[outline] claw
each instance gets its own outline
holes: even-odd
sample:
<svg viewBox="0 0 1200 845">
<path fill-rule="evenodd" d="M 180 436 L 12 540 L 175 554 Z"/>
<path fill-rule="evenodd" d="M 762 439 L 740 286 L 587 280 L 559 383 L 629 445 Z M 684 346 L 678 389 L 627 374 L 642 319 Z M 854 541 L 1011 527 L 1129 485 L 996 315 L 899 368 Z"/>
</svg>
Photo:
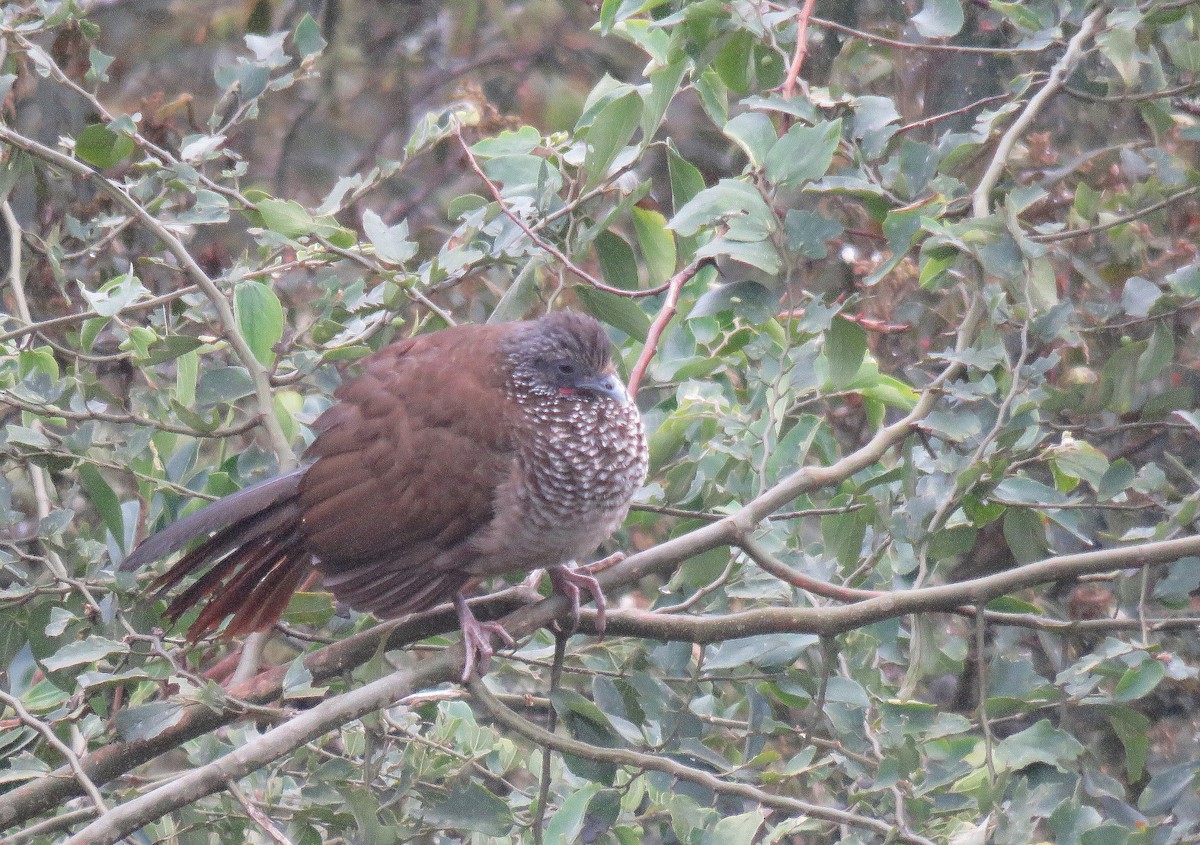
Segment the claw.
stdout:
<svg viewBox="0 0 1200 845">
<path fill-rule="evenodd" d="M 465 655 L 464 666 L 461 678 L 463 683 L 467 682 L 479 665 L 481 675 L 486 673 L 490 659 L 494 653 L 491 643 L 491 636 L 496 635 L 509 649 L 516 646 L 515 640 L 500 623 L 495 621 L 481 622 L 472 613 L 466 600 L 460 593 L 454 596 L 454 604 L 463 634 Z"/>
<path fill-rule="evenodd" d="M 568 566 L 554 566 L 548 571 L 554 590 L 567 598 L 570 603 L 569 619 L 571 623 L 570 628 L 565 633 L 573 633 L 578 628 L 580 611 L 580 590 L 586 590 L 591 596 L 596 608 L 597 618 L 596 622 L 598 636 L 603 638 L 606 622 L 606 602 L 598 581 L 586 571 L 569 568 Z"/>
</svg>

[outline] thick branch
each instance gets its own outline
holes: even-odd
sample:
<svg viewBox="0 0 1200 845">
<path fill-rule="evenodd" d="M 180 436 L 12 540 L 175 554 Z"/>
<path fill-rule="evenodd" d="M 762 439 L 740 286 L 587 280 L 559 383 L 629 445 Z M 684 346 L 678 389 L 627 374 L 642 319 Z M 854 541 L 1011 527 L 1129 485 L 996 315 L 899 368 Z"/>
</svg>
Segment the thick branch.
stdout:
<svg viewBox="0 0 1200 845">
<path fill-rule="evenodd" d="M 109 845 L 169 813 L 201 798 L 222 790 L 229 784 L 316 739 L 337 726 L 392 705 L 400 698 L 428 685 L 451 680 L 457 672 L 456 663 L 462 663 L 460 648 L 457 656 L 451 651 L 424 662 L 413 670 L 395 672 L 357 689 L 327 700 L 276 727 L 218 759 L 104 813 L 67 841 L 65 845 Z"/>
</svg>

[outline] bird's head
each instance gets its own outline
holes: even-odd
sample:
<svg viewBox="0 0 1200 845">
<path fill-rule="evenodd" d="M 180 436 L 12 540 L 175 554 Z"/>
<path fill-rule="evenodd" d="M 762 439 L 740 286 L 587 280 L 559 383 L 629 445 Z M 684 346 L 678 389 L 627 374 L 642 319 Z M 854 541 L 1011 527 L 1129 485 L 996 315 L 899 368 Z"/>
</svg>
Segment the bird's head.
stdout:
<svg viewBox="0 0 1200 845">
<path fill-rule="evenodd" d="M 514 379 L 522 390 L 539 395 L 595 400 L 610 400 L 622 405 L 631 402 L 625 387 L 616 373 L 611 356 L 611 342 L 598 322 L 588 316 L 572 312 L 554 312 L 534 321 L 526 323 L 513 339 L 509 353 Z"/>
</svg>

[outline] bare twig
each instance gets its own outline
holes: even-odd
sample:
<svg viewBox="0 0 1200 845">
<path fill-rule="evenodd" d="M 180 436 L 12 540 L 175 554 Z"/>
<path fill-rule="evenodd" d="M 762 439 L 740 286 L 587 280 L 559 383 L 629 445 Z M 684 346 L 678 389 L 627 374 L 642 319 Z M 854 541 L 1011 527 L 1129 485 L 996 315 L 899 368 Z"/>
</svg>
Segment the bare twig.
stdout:
<svg viewBox="0 0 1200 845">
<path fill-rule="evenodd" d="M 972 205 L 974 217 L 986 217 L 990 212 L 990 196 L 998 181 L 1018 140 L 1046 104 L 1064 85 L 1083 54 L 1085 45 L 1100 29 L 1107 15 L 1107 6 L 1101 4 L 1084 19 L 1079 30 L 1070 40 L 1064 53 L 1051 69 L 1046 84 L 1032 96 L 1025 107 L 1001 137 L 990 163 L 972 193 Z"/>
<path fill-rule="evenodd" d="M 800 11 L 797 21 L 797 30 L 796 43 L 792 59 L 784 82 L 779 89 L 784 99 L 789 99 L 794 95 L 797 85 L 801 68 L 807 51 L 807 29 L 816 0 L 805 0 L 804 4 Z"/>
<path fill-rule="evenodd" d="M 611 286 L 606 284 L 578 266 L 562 251 L 540 236 L 517 214 L 504 201 L 502 195 L 497 186 L 486 176 L 462 134 L 460 130 L 456 130 L 455 135 L 472 171 L 483 181 L 497 203 L 502 213 L 516 224 L 538 247 L 551 255 L 557 260 L 570 272 L 593 288 L 619 296 L 635 298 L 655 295 L 669 288 L 670 282 L 646 290 L 628 290 Z"/>
<path fill-rule="evenodd" d="M 525 719 L 504 705 L 475 677 L 469 683 L 470 692 L 490 716 L 514 732 L 539 745 L 584 758 L 642 770 L 663 772 L 681 780 L 699 784 L 716 793 L 736 796 L 795 815 L 809 816 L 834 824 L 869 830 L 914 845 L 933 845 L 930 839 L 898 831 L 886 822 L 848 811 L 770 793 L 758 787 L 742 782 L 725 780 L 713 774 L 682 764 L 662 754 L 648 754 L 627 749 L 603 748 L 553 734 Z"/>
<path fill-rule="evenodd" d="M 658 343 L 666 327 L 676 312 L 683 286 L 697 274 L 702 267 L 710 263 L 712 259 L 702 258 L 695 260 L 677 273 L 666 283 L 667 295 L 648 331 L 646 341 L 637 361 L 630 372 L 628 389 L 631 396 L 636 396 L 645 373 L 657 350 Z"/>
<path fill-rule="evenodd" d="M 1168 207 L 1181 200 L 1200 194 L 1200 186 L 1193 186 L 1181 190 L 1140 210 L 1116 217 L 1095 225 L 1061 232 L 1029 235 L 1031 240 L 1043 243 L 1049 243 L 1087 236 L 1136 221 L 1150 214 Z"/>
<path fill-rule="evenodd" d="M 57 737 L 49 725 L 31 715 L 18 698 L 0 690 L 0 701 L 13 709 L 22 723 L 34 730 L 67 761 L 76 781 L 82 788 L 98 812 L 105 813 L 108 809 L 97 786 L 88 776 L 81 765 L 79 757 L 64 743 Z"/>
<path fill-rule="evenodd" d="M 199 265 L 179 238 L 122 188 L 82 162 L 26 137 L 4 125 L 0 125 L 0 139 L 44 162 L 75 177 L 88 180 L 99 190 L 131 213 L 142 225 L 159 239 L 179 263 L 188 277 L 207 297 L 215 310 L 223 333 L 241 363 L 251 376 L 258 413 L 267 432 L 280 467 L 287 470 L 297 463 L 288 440 L 275 414 L 274 401 L 267 371 L 257 359 L 238 327 L 231 303 Z"/>
</svg>

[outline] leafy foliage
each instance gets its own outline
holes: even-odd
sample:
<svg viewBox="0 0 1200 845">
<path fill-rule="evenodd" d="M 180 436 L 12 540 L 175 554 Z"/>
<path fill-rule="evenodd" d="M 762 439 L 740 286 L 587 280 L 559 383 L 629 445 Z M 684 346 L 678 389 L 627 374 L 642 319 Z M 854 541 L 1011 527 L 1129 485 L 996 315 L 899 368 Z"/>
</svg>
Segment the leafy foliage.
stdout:
<svg viewBox="0 0 1200 845">
<path fill-rule="evenodd" d="M 1198 594 L 1196 317 L 1199 293 L 1195 78 L 1200 65 L 1200 14 L 1193 3 L 967 2 L 793 4 L 606 0 L 601 4 L 330 4 L 319 18 L 258 3 L 143 20 L 116 6 L 86 14 L 71 0 L 0 8 L 0 217 L 9 235 L 0 357 L 5 468 L 0 480 L 1 825 L 19 842 L 113 842 L 142 828 L 146 841 L 759 843 L 820 842 L 1174 843 L 1196 839 Z M 562 608 L 518 587 L 485 604 L 523 639 L 467 692 L 457 686 L 452 616 L 438 611 L 382 627 L 313 591 L 297 593 L 264 655 L 217 641 L 186 649 L 133 579 L 113 569 L 139 538 L 207 502 L 295 464 L 344 367 L 391 340 L 458 321 L 514 320 L 550 306 L 588 310 L 609 325 L 651 434 L 652 476 L 616 545 L 632 553 L 603 574 L 615 605 L 604 642 L 591 637 L 594 615 L 564 644 L 542 627 Z"/>
</svg>

